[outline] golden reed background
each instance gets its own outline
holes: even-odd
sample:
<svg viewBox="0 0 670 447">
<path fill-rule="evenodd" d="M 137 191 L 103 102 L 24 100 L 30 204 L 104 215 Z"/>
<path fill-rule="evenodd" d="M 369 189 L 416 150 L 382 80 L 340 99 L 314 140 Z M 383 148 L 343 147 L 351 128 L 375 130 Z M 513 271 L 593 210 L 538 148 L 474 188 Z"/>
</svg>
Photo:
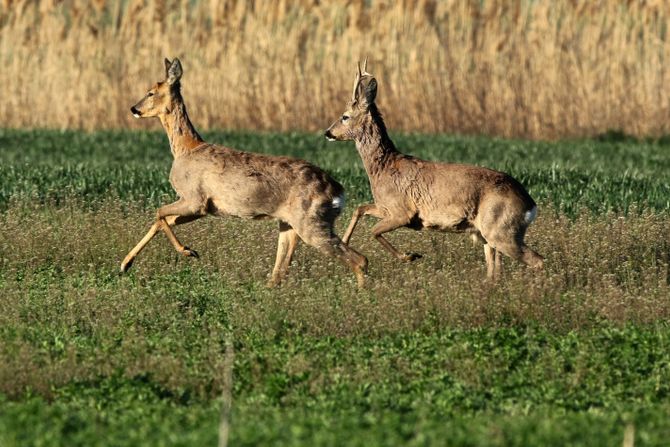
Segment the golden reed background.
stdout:
<svg viewBox="0 0 670 447">
<path fill-rule="evenodd" d="M 219 128 L 273 130 L 322 130 L 343 111 L 351 89 L 357 60 L 370 56 L 369 70 L 380 80 L 378 100 L 392 130 L 481 134 L 547 139 L 592 135 L 612 129 L 640 136 L 667 134 L 670 128 L 670 5 L 664 1 L 465 0 L 343 1 L 142 0 L 50 1 L 3 0 L 0 16 L 0 127 L 79 128 L 84 129 L 145 127 L 149 124 L 132 120 L 127 109 L 163 74 L 162 57 L 181 57 L 184 67 L 183 91 L 192 117 L 198 129 Z"/>
</svg>

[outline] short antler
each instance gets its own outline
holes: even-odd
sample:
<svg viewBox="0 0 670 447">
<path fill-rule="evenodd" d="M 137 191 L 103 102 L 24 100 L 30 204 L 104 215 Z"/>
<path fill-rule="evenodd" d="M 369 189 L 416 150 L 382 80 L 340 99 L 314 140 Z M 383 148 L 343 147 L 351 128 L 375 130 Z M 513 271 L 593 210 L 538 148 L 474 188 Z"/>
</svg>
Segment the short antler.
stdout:
<svg viewBox="0 0 670 447">
<path fill-rule="evenodd" d="M 367 72 L 367 64 L 368 58 L 366 55 L 363 65 L 363 69 L 361 70 L 360 62 L 357 62 L 357 74 L 354 82 L 352 96 L 352 101 L 356 101 L 356 94 L 357 90 L 362 78 L 366 76 L 373 76 Z"/>
<path fill-rule="evenodd" d="M 361 77 L 361 75 L 360 64 L 356 64 L 358 65 L 358 70 L 353 86 L 352 98 L 352 102 L 356 100 L 356 94 L 357 90 Z"/>
</svg>

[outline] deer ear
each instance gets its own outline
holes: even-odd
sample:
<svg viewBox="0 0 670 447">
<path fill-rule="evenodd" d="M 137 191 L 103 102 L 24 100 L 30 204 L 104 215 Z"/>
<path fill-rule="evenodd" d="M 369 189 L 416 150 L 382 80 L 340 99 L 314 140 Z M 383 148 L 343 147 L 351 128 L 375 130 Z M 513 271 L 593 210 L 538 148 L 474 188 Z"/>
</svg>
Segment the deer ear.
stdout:
<svg viewBox="0 0 670 447">
<path fill-rule="evenodd" d="M 377 82 L 375 78 L 368 75 L 370 77 L 364 77 L 359 83 L 357 87 L 355 98 L 356 102 L 360 104 L 360 107 L 366 108 L 373 104 L 374 104 L 377 92 Z"/>
<path fill-rule="evenodd" d="M 172 62 L 167 58 L 164 59 L 165 70 L 165 74 L 166 78 L 167 78 L 170 66 L 171 66 Z"/>
<path fill-rule="evenodd" d="M 167 69 L 167 82 L 169 85 L 173 85 L 179 81 L 183 73 L 183 70 L 179 59 L 175 58 Z"/>
<path fill-rule="evenodd" d="M 377 92 L 377 82 L 375 78 L 371 78 L 369 82 L 365 86 L 364 91 L 367 104 L 370 105 L 374 103 L 376 98 Z"/>
</svg>

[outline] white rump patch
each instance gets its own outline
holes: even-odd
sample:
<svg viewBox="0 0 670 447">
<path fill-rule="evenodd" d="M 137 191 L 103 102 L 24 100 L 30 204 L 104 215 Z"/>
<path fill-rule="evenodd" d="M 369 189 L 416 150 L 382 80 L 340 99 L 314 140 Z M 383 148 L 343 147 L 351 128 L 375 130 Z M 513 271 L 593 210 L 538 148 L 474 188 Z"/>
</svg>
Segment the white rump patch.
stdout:
<svg viewBox="0 0 670 447">
<path fill-rule="evenodd" d="M 345 205 L 345 196 L 343 192 L 342 194 L 334 198 L 333 197 L 332 203 L 333 207 L 339 209 L 343 209 Z"/>
<path fill-rule="evenodd" d="M 537 215 L 537 206 L 534 206 L 533 208 L 525 213 L 525 222 L 528 224 L 532 223 L 535 219 Z"/>
</svg>

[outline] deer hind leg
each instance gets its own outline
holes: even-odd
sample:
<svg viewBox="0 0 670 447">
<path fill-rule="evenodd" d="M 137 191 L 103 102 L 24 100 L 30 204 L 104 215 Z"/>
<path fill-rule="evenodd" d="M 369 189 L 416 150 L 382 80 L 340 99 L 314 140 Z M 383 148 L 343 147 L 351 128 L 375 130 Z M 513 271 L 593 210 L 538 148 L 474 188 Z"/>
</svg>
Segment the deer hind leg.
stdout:
<svg viewBox="0 0 670 447">
<path fill-rule="evenodd" d="M 499 232 L 486 240 L 499 252 L 498 257 L 502 253 L 527 265 L 532 268 L 541 269 L 544 263 L 544 258 L 525 244 L 524 239 L 526 227 L 521 227 L 510 235 L 509 231 Z M 509 236 L 500 237 L 501 233 Z"/>
<path fill-rule="evenodd" d="M 328 256 L 335 257 L 352 270 L 356 277 L 359 288 L 363 288 L 365 284 L 365 278 L 368 263 L 367 258 L 350 247 L 346 244 L 332 231 L 332 223 L 329 228 L 320 223 L 306 228 L 302 228 L 299 234 L 300 238 L 306 243 L 316 248 L 320 251 Z"/>
<path fill-rule="evenodd" d="M 524 239 L 527 226 L 522 226 L 517 230 L 512 239 L 512 240 L 505 244 L 498 249 L 509 256 L 514 258 L 524 263 L 530 267 L 536 269 L 542 269 L 544 264 L 544 258 L 525 244 Z"/>
<path fill-rule="evenodd" d="M 325 253 L 337 258 L 351 269 L 355 275 L 357 280 L 357 284 L 359 288 L 363 288 L 365 285 L 365 275 L 367 274 L 368 264 L 367 258 L 358 252 L 342 242 L 342 240 L 336 235 L 332 233 L 327 242 L 322 246 L 321 250 Z"/>
<path fill-rule="evenodd" d="M 539 254 L 524 244 L 521 248 L 522 252 L 522 256 L 521 260 L 526 264 L 532 268 L 538 269 L 542 269 L 544 266 L 544 258 Z"/>
<path fill-rule="evenodd" d="M 501 243 L 496 245 L 496 250 L 527 265 L 532 268 L 538 269 L 542 269 L 544 264 L 544 258 L 536 252 L 524 244 L 518 244 L 514 242 L 510 243 Z"/>
<path fill-rule="evenodd" d="M 400 253 L 387 239 L 383 237 L 383 234 L 404 226 L 408 224 L 409 220 L 405 218 L 399 219 L 387 218 L 377 223 L 372 229 L 372 232 L 376 240 L 380 242 L 385 249 L 398 259 L 404 262 L 408 262 L 413 261 L 422 257 L 422 255 L 415 253 Z"/>
<path fill-rule="evenodd" d="M 132 266 L 134 260 L 137 256 L 153 238 L 161 229 L 161 223 L 157 220 L 144 237 L 140 241 L 126 256 L 122 262 L 120 269 L 122 273 L 128 271 Z M 168 216 L 165 220 L 168 226 L 178 225 L 193 221 L 198 218 L 194 216 L 186 217 L 176 216 Z"/>
<path fill-rule="evenodd" d="M 286 275 L 294 252 L 299 241 L 299 238 L 297 233 L 291 226 L 284 222 L 280 222 L 279 227 L 280 232 L 278 242 L 276 261 L 273 269 L 271 278 L 267 285 L 270 287 L 278 286 Z"/>
<path fill-rule="evenodd" d="M 490 208 L 499 212 L 495 213 L 488 213 L 480 223 L 479 228 L 485 240 L 498 252 L 496 257 L 500 257 L 501 253 L 525 264 L 532 268 L 541 269 L 544 263 L 543 257 L 526 245 L 524 241 L 526 231 L 528 227 L 528 222 L 525 216 L 520 216 L 514 210 L 510 211 L 505 211 L 504 206 L 493 207 Z"/>
</svg>

